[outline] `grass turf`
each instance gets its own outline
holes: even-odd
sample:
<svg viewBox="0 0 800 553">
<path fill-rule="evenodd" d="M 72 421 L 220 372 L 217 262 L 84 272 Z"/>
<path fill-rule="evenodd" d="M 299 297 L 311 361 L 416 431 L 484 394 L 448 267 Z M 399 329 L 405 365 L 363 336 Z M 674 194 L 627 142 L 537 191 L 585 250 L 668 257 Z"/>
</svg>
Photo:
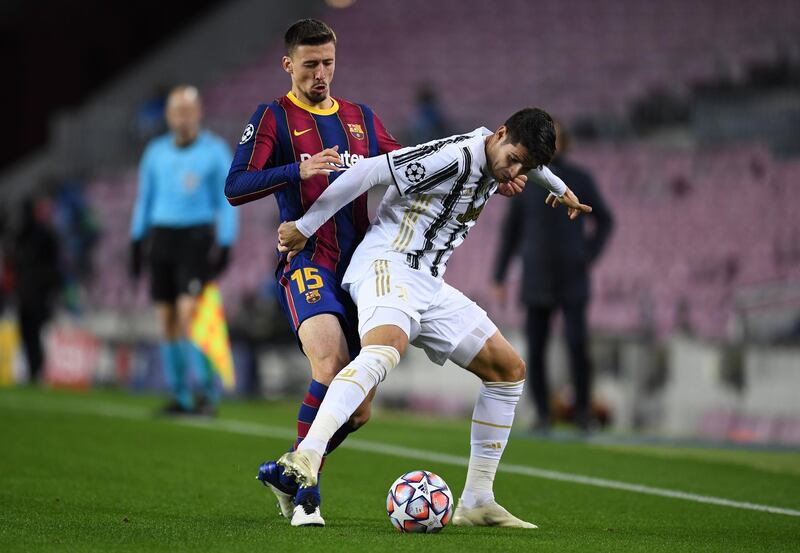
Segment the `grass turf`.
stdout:
<svg viewBox="0 0 800 553">
<path fill-rule="evenodd" d="M 463 467 L 362 452 L 342 447 L 329 459 L 322 482 L 327 528 L 295 529 L 277 515 L 272 496 L 254 478 L 258 463 L 287 449 L 297 406 L 289 403 L 226 403 L 220 421 L 197 427 L 150 417 L 159 400 L 107 392 L 76 394 L 20 389 L 0 391 L 0 551 L 333 551 L 416 550 L 432 546 L 438 551 L 770 551 L 800 551 L 800 517 L 743 510 L 499 472 L 495 485 L 497 499 L 512 512 L 541 526 L 537 531 L 449 527 L 437 535 L 399 535 L 392 529 L 384 510 L 386 489 L 399 474 L 419 467 L 442 474 L 458 496 L 466 474 Z M 505 462 L 800 510 L 800 453 L 542 441 L 515 434 L 504 456 Z M 468 455 L 469 423 L 381 412 L 357 435 L 358 439 L 463 456 Z M 229 431 L 226 420 L 274 426 L 271 437 Z"/>
</svg>

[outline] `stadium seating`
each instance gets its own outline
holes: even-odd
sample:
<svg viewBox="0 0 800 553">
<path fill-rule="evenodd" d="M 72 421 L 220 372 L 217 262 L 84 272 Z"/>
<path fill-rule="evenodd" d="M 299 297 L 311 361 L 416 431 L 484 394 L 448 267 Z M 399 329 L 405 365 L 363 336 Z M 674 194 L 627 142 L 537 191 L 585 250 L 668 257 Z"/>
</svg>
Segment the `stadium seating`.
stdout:
<svg viewBox="0 0 800 553">
<path fill-rule="evenodd" d="M 656 88 L 680 93 L 695 81 L 721 76 L 737 78 L 749 63 L 774 59 L 780 54 L 800 58 L 797 33 L 792 31 L 800 26 L 800 9 L 794 0 L 755 2 L 736 0 L 645 2 L 618 0 L 612 5 L 585 0 L 504 1 L 500 4 L 476 1 L 373 0 L 358 3 L 346 10 L 330 10 L 323 15 L 339 35 L 334 93 L 374 105 L 391 130 L 403 128 L 412 114 L 415 92 L 421 83 L 432 83 L 440 92 L 448 113 L 461 124 L 500 124 L 513 108 L 535 103 L 568 120 L 577 115 L 603 113 L 620 115 L 631 101 Z M 287 80 L 279 61 L 284 50 L 278 39 L 260 61 L 225 78 L 207 91 L 208 112 L 214 119 L 228 124 L 232 117 L 239 127 L 259 103 L 285 93 Z"/>
<path fill-rule="evenodd" d="M 501 3 L 449 0 L 439 2 L 375 0 L 321 14 L 338 31 L 338 65 L 334 90 L 337 95 L 370 103 L 392 129 L 404 128 L 413 112 L 414 93 L 422 82 L 437 86 L 449 115 L 466 128 L 479 124 L 497 125 L 516 107 L 536 103 L 566 120 L 582 114 L 621 114 L 631 102 L 655 87 L 679 93 L 696 81 L 721 76 L 738 77 L 749 62 L 774 60 L 780 55 L 798 58 L 798 38 L 790 30 L 800 28 L 800 4 L 792 0 L 757 2 L 734 0 L 599 3 L 588 0 L 506 0 Z M 687 326 L 703 336 L 728 335 L 735 316 L 734 290 L 741 285 L 800 277 L 800 224 L 792 212 L 789 186 L 800 179 L 800 162 L 777 161 L 757 147 L 732 148 L 714 152 L 664 151 L 650 146 L 610 145 L 578 148 L 572 157 L 593 171 L 617 218 L 616 232 L 595 273 L 591 322 L 608 330 L 665 332 Z M 135 189 L 135 173 L 97 179 L 88 192 L 103 224 L 104 237 L 94 256 L 103 263 L 89 292 L 90 304 L 102 307 L 141 307 L 147 302 L 144 287 L 133 293 L 126 280 L 127 230 Z M 209 125 L 234 140 L 256 105 L 286 92 L 289 82 L 279 63 L 284 48 L 277 36 L 272 47 L 256 62 L 223 76 L 204 92 Z M 503 198 L 490 202 L 472 236 L 452 258 L 447 279 L 478 301 L 502 324 L 519 325 L 522 316 L 514 304 L 497 306 L 490 292 L 491 260 L 486 255 L 497 241 L 497 230 L 506 208 Z M 232 268 L 221 282 L 233 307 L 245 291 L 260 288 L 272 271 L 277 211 L 272 199 L 241 207 L 241 233 Z M 512 273 L 512 283 L 519 281 L 519 271 Z"/>
<path fill-rule="evenodd" d="M 800 279 L 800 220 L 793 211 L 792 183 L 800 182 L 800 161 L 774 161 L 768 153 L 758 148 L 734 148 L 711 153 L 669 152 L 650 147 L 632 145 L 582 148 L 575 151 L 573 158 L 594 173 L 616 217 L 616 230 L 595 272 L 591 322 L 604 329 L 623 332 L 647 330 L 663 334 L 686 325 L 701 336 L 720 337 L 729 334 L 735 315 L 734 293 L 738 287 L 785 279 Z M 89 298 L 93 305 L 122 308 L 145 305 L 146 295 L 143 287 L 133 295 L 124 274 L 128 244 L 127 230 L 135 192 L 135 174 L 130 172 L 117 181 L 97 181 L 89 188 L 89 197 L 99 214 L 104 236 L 95 254 L 97 260 L 103 260 Z M 449 262 L 446 279 L 480 303 L 502 325 L 518 325 L 522 318 L 515 301 L 499 306 L 492 296 L 490 287 L 493 259 L 485 253 L 493 251 L 508 200 L 500 197 L 489 203 L 475 229 Z M 221 284 L 230 304 L 236 306 L 245 292 L 260 288 L 271 273 L 278 217 L 274 201 L 268 199 L 241 207 L 241 237 L 235 249 L 234 262 Z M 512 271 L 512 294 L 519 288 L 519 271 Z"/>
</svg>

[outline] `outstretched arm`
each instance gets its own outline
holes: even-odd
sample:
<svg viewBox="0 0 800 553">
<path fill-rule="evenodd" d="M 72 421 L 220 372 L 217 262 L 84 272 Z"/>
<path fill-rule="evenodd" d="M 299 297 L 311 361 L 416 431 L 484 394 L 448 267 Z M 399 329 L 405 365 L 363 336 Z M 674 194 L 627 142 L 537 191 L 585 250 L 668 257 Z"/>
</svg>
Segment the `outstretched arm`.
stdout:
<svg viewBox="0 0 800 553">
<path fill-rule="evenodd" d="M 389 165 L 385 156 L 361 159 L 357 164 L 340 175 L 319 197 L 302 217 L 296 221 L 282 223 L 279 228 L 279 252 L 289 253 L 289 259 L 303 249 L 308 238 L 312 236 L 324 223 L 343 207 L 371 188 L 379 184 L 388 185 L 392 182 L 392 175 Z"/>
<path fill-rule="evenodd" d="M 530 174 L 535 182 L 550 192 L 545 202 L 555 208 L 562 204 L 568 207 L 568 215 L 570 219 L 575 219 L 582 213 L 591 213 L 593 209 L 589 206 L 581 203 L 575 194 L 566 185 L 563 181 L 545 166 L 541 166 L 539 169 L 533 170 Z"/>
<path fill-rule="evenodd" d="M 553 195 L 560 197 L 564 195 L 568 188 L 565 183 L 546 166 L 544 165 L 531 171 L 529 175 L 532 181 L 549 191 Z"/>
</svg>

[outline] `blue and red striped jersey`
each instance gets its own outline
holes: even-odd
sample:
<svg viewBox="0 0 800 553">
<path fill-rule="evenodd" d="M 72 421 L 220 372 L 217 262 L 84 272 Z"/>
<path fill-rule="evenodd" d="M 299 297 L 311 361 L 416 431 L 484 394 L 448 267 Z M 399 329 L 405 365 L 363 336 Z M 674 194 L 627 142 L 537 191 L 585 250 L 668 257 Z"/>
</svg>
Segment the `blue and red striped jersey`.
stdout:
<svg viewBox="0 0 800 553">
<path fill-rule="evenodd" d="M 290 92 L 270 103 L 260 105 L 245 128 L 226 181 L 225 193 L 231 205 L 239 205 L 273 194 L 277 201 L 282 221 L 298 220 L 339 174 L 319 175 L 300 181 L 299 163 L 322 150 L 337 145 L 342 165 L 349 168 L 361 158 L 376 156 L 402 147 L 385 128 L 379 118 L 368 106 L 333 97 L 333 107 L 326 109 L 317 109 L 303 103 Z M 364 194 L 340 210 L 310 238 L 303 253 L 313 262 L 329 269 L 341 278 L 356 247 L 361 241 L 368 227 L 367 195 Z"/>
</svg>

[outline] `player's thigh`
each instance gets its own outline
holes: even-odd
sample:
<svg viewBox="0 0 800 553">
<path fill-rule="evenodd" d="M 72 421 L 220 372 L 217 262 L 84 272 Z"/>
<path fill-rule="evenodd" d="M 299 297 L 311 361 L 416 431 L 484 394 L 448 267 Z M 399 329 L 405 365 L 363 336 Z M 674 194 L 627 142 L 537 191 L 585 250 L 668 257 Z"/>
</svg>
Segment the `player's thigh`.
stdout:
<svg viewBox="0 0 800 553">
<path fill-rule="evenodd" d="M 466 367 L 473 356 L 476 355 L 486 338 L 476 340 L 464 341 L 470 336 L 479 331 L 486 332 L 485 326 L 491 326 L 491 332 L 495 329 L 484 310 L 458 290 L 444 282 L 426 311 L 422 313 L 419 335 L 412 341 L 412 345 L 422 348 L 433 362 L 442 365 L 448 358 L 461 366 Z"/>
<path fill-rule="evenodd" d="M 350 355 L 346 338 L 338 316 L 330 313 L 320 313 L 303 320 L 298 331 L 298 336 L 305 354 L 309 360 L 312 372 L 312 377 L 323 384 L 328 385 L 339 371 L 350 361 Z"/>
<path fill-rule="evenodd" d="M 374 261 L 360 277 L 347 285 L 351 296 L 358 308 L 358 330 L 363 344 L 367 345 L 379 342 L 385 335 L 397 342 L 407 342 L 414 339 L 419 333 L 421 313 L 430 302 L 440 284 L 431 280 L 430 275 L 426 280 L 421 272 L 400 263 L 380 259 Z M 402 340 L 397 333 L 398 328 L 406 338 Z M 399 350 L 404 349 L 404 344 Z"/>
<path fill-rule="evenodd" d="M 462 366 L 486 382 L 517 382 L 525 379 L 525 363 L 519 354 L 502 334 L 495 328 L 494 333 L 486 339 L 483 345 L 468 364 Z"/>
<path fill-rule="evenodd" d="M 315 264 L 305 257 L 295 257 L 291 263 L 280 266 L 277 273 L 280 303 L 291 327 L 298 339 L 298 343 L 310 362 L 314 379 L 327 385 L 358 351 L 356 311 L 349 296 L 341 289 L 338 279 L 331 271 Z"/>
</svg>

